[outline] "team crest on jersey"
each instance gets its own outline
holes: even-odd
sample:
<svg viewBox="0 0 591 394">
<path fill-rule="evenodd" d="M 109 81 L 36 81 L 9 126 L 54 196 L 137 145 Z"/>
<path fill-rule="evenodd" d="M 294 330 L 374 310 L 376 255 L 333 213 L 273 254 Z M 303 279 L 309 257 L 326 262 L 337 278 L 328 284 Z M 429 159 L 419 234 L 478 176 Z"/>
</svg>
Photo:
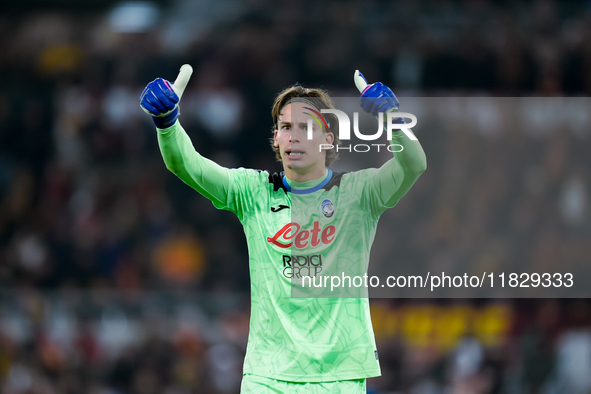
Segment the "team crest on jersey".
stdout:
<svg viewBox="0 0 591 394">
<path fill-rule="evenodd" d="M 321 210 L 323 214 L 326 218 L 330 218 L 334 215 L 335 207 L 333 203 L 330 199 L 326 199 L 322 201 L 321 206 Z"/>
</svg>

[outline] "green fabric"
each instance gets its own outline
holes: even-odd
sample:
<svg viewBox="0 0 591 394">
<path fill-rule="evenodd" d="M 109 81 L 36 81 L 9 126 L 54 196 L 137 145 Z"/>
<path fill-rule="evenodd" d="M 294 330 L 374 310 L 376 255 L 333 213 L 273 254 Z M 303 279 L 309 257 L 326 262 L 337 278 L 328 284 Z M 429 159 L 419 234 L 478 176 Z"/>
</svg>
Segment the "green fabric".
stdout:
<svg viewBox="0 0 591 394">
<path fill-rule="evenodd" d="M 295 189 L 304 189 L 311 188 L 317 185 L 322 182 L 325 178 L 327 174 L 326 170 L 324 175 L 318 179 L 312 180 L 305 182 L 300 182 L 292 181 L 287 178 L 286 177 L 287 182 L 290 186 L 291 187 Z"/>
<path fill-rule="evenodd" d="M 366 394 L 366 379 L 337 381 L 329 382 L 317 382 L 313 383 L 307 382 L 291 382 L 278 380 L 249 374 L 245 374 L 242 381 L 240 394 Z"/>
<path fill-rule="evenodd" d="M 183 128 L 178 123 L 158 132 L 158 140 L 166 166 L 186 183 L 212 201 L 216 208 L 233 211 L 241 221 L 247 239 L 251 285 L 251 316 L 249 337 L 244 365 L 244 373 L 293 382 L 325 382 L 368 378 L 381 375 L 370 316 L 366 287 L 342 289 L 333 293 L 330 288 L 302 288 L 302 275 L 322 276 L 327 275 L 362 275 L 367 272 L 370 251 L 379 217 L 388 208 L 393 207 L 418 177 L 424 158 L 420 145 L 404 136 L 397 136 L 395 143 L 403 144 L 405 148 L 380 168 L 333 175 L 333 180 L 323 188 L 308 194 L 293 194 L 270 183 L 268 172 L 242 168 L 234 169 L 224 168 L 198 154 Z M 289 206 L 274 213 L 270 207 Z M 320 183 L 321 179 L 307 182 L 305 186 Z"/>
</svg>

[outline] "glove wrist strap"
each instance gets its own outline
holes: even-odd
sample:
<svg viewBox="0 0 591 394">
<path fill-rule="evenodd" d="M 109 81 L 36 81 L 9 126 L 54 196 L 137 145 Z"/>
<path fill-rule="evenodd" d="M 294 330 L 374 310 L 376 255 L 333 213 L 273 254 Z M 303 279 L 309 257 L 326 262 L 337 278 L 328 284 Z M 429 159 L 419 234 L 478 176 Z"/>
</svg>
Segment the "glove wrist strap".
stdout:
<svg viewBox="0 0 591 394">
<path fill-rule="evenodd" d="M 156 127 L 160 129 L 164 129 L 169 127 L 173 125 L 176 121 L 179 115 L 179 112 L 178 105 L 172 112 L 164 116 L 158 117 L 152 116 L 152 119 Z"/>
</svg>

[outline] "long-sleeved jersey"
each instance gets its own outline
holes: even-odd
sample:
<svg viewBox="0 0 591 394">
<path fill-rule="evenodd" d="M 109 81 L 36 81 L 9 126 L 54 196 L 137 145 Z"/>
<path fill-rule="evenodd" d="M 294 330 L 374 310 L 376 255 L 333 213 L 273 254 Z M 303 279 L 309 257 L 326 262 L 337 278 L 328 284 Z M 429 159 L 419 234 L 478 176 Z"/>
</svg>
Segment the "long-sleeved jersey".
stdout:
<svg viewBox="0 0 591 394">
<path fill-rule="evenodd" d="M 367 289 L 362 285 L 336 289 L 318 285 L 326 275 L 353 277 L 367 273 L 371 247 L 380 215 L 388 208 L 393 207 L 414 182 L 425 165 L 424 154 L 417 141 L 411 141 L 401 133 L 395 137 L 398 143 L 407 138 L 406 156 L 391 159 L 380 168 L 347 173 L 333 173 L 329 168 L 321 179 L 304 183 L 290 182 L 283 174 L 243 168 L 229 169 L 220 166 L 197 153 L 184 129 L 178 122 L 169 128 L 158 130 L 158 141 L 167 167 L 187 184 L 212 201 L 216 208 L 230 210 L 236 214 L 243 226 L 248 245 L 251 286 L 251 318 L 244 372 L 286 381 L 311 382 L 357 379 L 380 376 L 380 368 L 370 316 Z M 315 278 L 314 283 L 304 277 Z"/>
</svg>

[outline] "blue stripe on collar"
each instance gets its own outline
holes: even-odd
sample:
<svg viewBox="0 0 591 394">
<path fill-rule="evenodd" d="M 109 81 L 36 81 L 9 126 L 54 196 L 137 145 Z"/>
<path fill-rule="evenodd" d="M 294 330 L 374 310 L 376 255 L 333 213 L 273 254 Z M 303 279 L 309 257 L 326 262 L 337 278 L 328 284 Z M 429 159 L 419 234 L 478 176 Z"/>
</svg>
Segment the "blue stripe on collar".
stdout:
<svg viewBox="0 0 591 394">
<path fill-rule="evenodd" d="M 297 189 L 293 190 L 287 181 L 287 179 L 285 175 L 283 177 L 283 183 L 287 190 L 292 193 L 295 194 L 307 194 L 312 193 L 324 187 L 331 179 L 333 174 L 332 170 L 328 169 L 328 172 L 326 177 L 322 182 L 315 186 L 310 188 L 304 189 Z"/>
</svg>

